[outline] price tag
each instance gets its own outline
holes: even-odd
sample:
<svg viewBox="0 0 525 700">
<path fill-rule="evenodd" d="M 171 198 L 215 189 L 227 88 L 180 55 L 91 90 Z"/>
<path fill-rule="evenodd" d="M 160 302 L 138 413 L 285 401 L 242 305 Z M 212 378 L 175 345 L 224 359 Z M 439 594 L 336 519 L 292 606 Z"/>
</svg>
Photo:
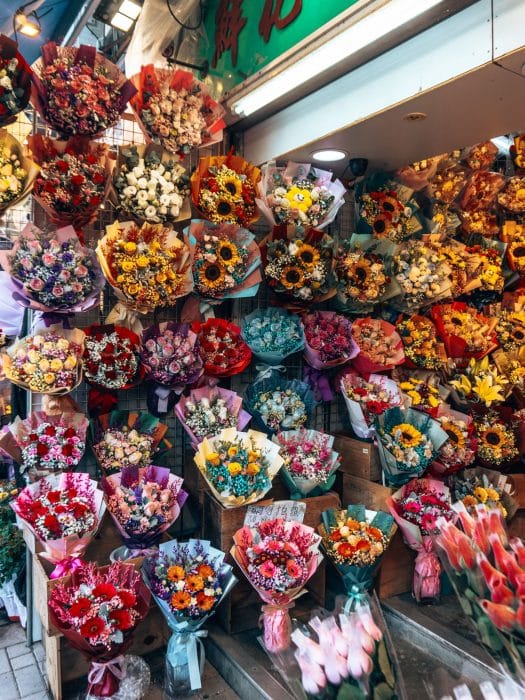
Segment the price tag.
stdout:
<svg viewBox="0 0 525 700">
<path fill-rule="evenodd" d="M 286 520 L 291 520 L 302 523 L 303 522 L 306 509 L 306 504 L 302 502 L 289 500 L 285 501 L 277 501 L 267 505 L 253 505 L 248 507 L 244 522 L 244 525 L 251 527 L 255 526 L 264 521 L 279 518 Z"/>
</svg>

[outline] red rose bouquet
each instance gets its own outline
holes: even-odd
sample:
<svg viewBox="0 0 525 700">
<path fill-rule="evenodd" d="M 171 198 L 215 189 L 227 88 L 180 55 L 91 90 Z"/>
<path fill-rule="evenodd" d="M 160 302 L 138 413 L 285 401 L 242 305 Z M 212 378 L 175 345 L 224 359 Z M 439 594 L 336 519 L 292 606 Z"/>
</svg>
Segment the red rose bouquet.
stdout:
<svg viewBox="0 0 525 700">
<path fill-rule="evenodd" d="M 304 355 L 307 362 L 317 370 L 336 367 L 346 363 L 360 352 L 352 336 L 352 324 L 348 319 L 332 311 L 314 311 L 302 317 L 305 339 L 305 348 Z"/>
<path fill-rule="evenodd" d="M 106 567 L 98 568 L 93 563 L 85 566 L 57 584 L 51 593 L 49 603 L 50 616 L 54 625 L 67 639 L 73 648 L 81 652 L 91 665 L 88 677 L 88 694 L 97 697 L 110 697 L 118 691 L 120 681 L 123 676 L 123 653 L 130 647 L 132 631 L 148 612 L 151 595 L 138 572 L 129 564 L 118 562 Z"/>
<path fill-rule="evenodd" d="M 204 364 L 204 373 L 216 377 L 229 377 L 244 371 L 251 361 L 252 354 L 250 348 L 242 339 L 239 327 L 223 319 L 211 318 L 204 323 L 194 322 L 191 327 L 198 335 L 199 351 Z"/>
<path fill-rule="evenodd" d="M 0 38 L 0 69 L 3 73 L 2 85 L 0 89 L 0 126 L 5 126 L 15 121 L 17 114 L 27 106 L 31 92 L 31 86 L 32 70 L 22 55 L 18 50 L 18 46 L 16 42 L 2 34 Z"/>
</svg>

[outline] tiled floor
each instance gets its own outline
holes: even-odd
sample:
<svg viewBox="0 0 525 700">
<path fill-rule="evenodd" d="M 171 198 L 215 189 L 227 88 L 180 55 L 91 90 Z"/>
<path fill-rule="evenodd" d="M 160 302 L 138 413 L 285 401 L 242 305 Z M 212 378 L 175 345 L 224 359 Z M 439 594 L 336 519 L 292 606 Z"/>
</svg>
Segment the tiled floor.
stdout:
<svg viewBox="0 0 525 700">
<path fill-rule="evenodd" d="M 26 646 L 26 637 L 25 632 L 20 625 L 14 623 L 0 628 L 0 700 L 46 700 L 49 696 L 47 692 L 43 675 L 44 671 L 44 651 L 41 643 L 35 643 L 31 649 Z"/>
</svg>

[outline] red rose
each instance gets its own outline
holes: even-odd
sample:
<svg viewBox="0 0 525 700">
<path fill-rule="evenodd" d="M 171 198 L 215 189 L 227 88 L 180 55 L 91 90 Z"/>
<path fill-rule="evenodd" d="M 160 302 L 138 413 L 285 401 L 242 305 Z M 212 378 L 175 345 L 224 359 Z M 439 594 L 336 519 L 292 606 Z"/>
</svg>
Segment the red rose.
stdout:
<svg viewBox="0 0 525 700">
<path fill-rule="evenodd" d="M 116 588 L 112 584 L 106 583 L 99 583 L 92 591 L 92 595 L 97 598 L 101 598 L 103 600 L 109 600 L 115 596 L 117 592 Z"/>
<path fill-rule="evenodd" d="M 97 158 L 91 153 L 89 153 L 86 158 L 87 163 L 91 165 L 96 164 L 97 162 Z"/>
<path fill-rule="evenodd" d="M 56 434 L 56 430 L 54 426 L 52 425 L 50 425 L 45 428 L 45 435 L 50 436 L 55 436 Z"/>
<path fill-rule="evenodd" d="M 79 598 L 71 607 L 69 611 L 70 615 L 75 618 L 82 617 L 87 615 L 91 608 L 91 602 L 89 598 L 83 597 L 85 598 Z"/>
<path fill-rule="evenodd" d="M 103 183 L 105 178 L 104 177 L 102 173 L 95 173 L 92 179 L 95 184 L 99 184 Z"/>
<path fill-rule="evenodd" d="M 74 488 L 69 488 L 67 492 L 67 496 L 69 500 L 76 498 L 78 494 L 77 490 Z"/>
<path fill-rule="evenodd" d="M 80 205 L 82 201 L 82 197 L 78 195 L 74 195 L 71 200 L 71 201 L 74 206 L 78 206 Z"/>
<path fill-rule="evenodd" d="M 86 513 L 89 509 L 87 505 L 80 503 L 78 503 L 73 506 L 72 512 L 75 518 L 78 519 L 82 518 Z"/>
<path fill-rule="evenodd" d="M 77 174 L 78 175 L 73 175 L 71 178 L 71 183 L 76 186 L 80 186 L 84 183 L 85 179 L 83 175 Z"/>
<path fill-rule="evenodd" d="M 51 531 L 51 532 L 60 531 L 60 526 L 57 518 L 53 515 L 47 514 L 44 519 L 44 527 Z"/>
<path fill-rule="evenodd" d="M 46 445 L 42 443 L 38 443 L 37 446 L 37 455 L 41 457 L 42 457 L 48 454 L 49 450 L 49 449 Z"/>
<path fill-rule="evenodd" d="M 29 507 L 31 515 L 34 517 L 32 518 L 37 518 L 43 515 L 47 512 L 47 510 L 40 501 L 36 501 L 32 503 L 31 503 Z"/>
<path fill-rule="evenodd" d="M 118 630 L 128 630 L 134 626 L 129 610 L 114 610 L 109 615 L 110 619 L 114 621 Z"/>
<path fill-rule="evenodd" d="M 76 436 L 76 432 L 75 431 L 72 427 L 68 427 L 64 432 L 64 438 L 68 439 Z"/>
<path fill-rule="evenodd" d="M 90 198 L 89 202 L 91 206 L 98 206 L 101 202 L 101 198 L 97 196 L 94 196 Z"/>
<path fill-rule="evenodd" d="M 67 444 L 62 447 L 62 454 L 67 457 L 70 457 L 72 454 L 74 449 L 72 445 L 68 444 Z"/>
<path fill-rule="evenodd" d="M 68 162 L 60 159 L 56 163 L 57 168 L 62 172 L 67 172 L 69 168 L 69 166 Z"/>
<path fill-rule="evenodd" d="M 82 637 L 89 638 L 95 638 L 103 632 L 105 628 L 105 623 L 102 618 L 97 616 L 90 619 L 81 626 L 80 633 Z"/>
<path fill-rule="evenodd" d="M 55 514 L 59 514 L 67 512 L 67 506 L 59 503 L 59 504 L 56 505 L 54 509 Z"/>
<path fill-rule="evenodd" d="M 52 490 L 47 493 L 47 498 L 49 502 L 55 504 L 59 502 L 61 497 L 61 492 L 57 490 Z"/>
<path fill-rule="evenodd" d="M 38 440 L 38 436 L 36 433 L 32 433 L 29 435 L 28 442 L 30 443 L 37 442 Z"/>
</svg>

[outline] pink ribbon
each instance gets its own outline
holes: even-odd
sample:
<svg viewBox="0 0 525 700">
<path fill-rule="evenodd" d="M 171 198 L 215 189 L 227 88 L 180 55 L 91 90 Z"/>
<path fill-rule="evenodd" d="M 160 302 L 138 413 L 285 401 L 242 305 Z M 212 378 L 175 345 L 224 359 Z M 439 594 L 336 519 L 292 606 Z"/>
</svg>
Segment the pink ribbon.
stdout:
<svg viewBox="0 0 525 700">
<path fill-rule="evenodd" d="M 77 557 L 68 557 L 57 563 L 54 570 L 50 575 L 51 579 L 61 578 L 68 575 L 73 573 L 84 566 L 85 562 L 81 559 Z"/>
<path fill-rule="evenodd" d="M 262 606 L 262 614 L 260 620 L 263 624 L 263 638 L 266 649 L 270 652 L 277 653 L 288 648 L 290 644 L 291 626 L 291 620 L 288 611 L 294 606 L 294 602 L 290 602 L 281 604 L 268 604 Z"/>
<path fill-rule="evenodd" d="M 414 576 L 414 596 L 419 603 L 422 599 L 434 599 L 438 597 L 440 592 L 440 583 L 441 565 L 435 551 L 433 549 L 433 544 L 431 538 L 424 538 L 422 547 L 418 552 L 415 563 Z"/>
<path fill-rule="evenodd" d="M 126 673 L 124 666 L 124 662 L 125 660 L 123 655 L 120 655 L 106 662 L 99 662 L 91 661 L 90 670 L 88 676 L 88 682 L 92 685 L 96 685 L 102 682 L 106 673 L 109 672 L 119 681 L 125 677 Z"/>
</svg>

